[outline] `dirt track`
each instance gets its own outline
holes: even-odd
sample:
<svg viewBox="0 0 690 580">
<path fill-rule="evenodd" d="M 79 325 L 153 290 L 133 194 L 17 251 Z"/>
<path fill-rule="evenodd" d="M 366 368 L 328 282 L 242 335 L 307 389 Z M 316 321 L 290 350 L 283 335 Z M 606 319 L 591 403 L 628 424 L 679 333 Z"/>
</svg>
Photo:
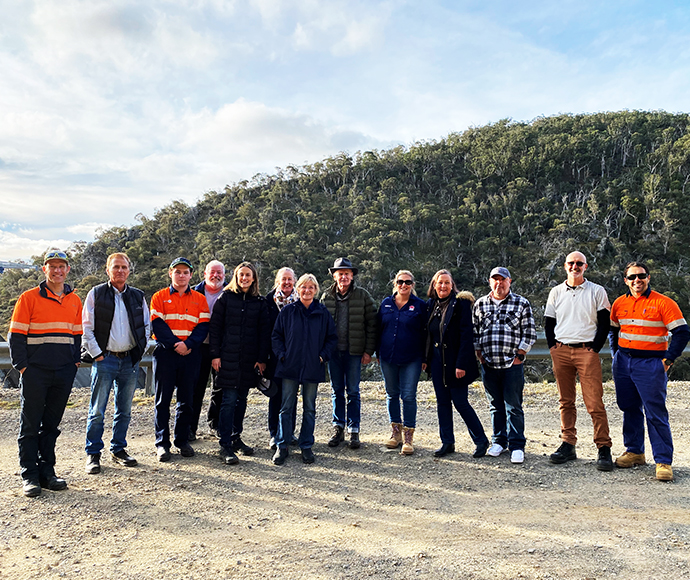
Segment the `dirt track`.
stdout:
<svg viewBox="0 0 690 580">
<path fill-rule="evenodd" d="M 527 443 L 525 464 L 512 466 L 508 457 L 471 459 L 472 444 L 456 413 L 457 454 L 438 460 L 431 455 L 438 442 L 434 395 L 429 383 L 421 383 L 416 452 L 411 458 L 386 450 L 381 443 L 388 434 L 382 385 L 363 384 L 363 447 L 359 450 L 326 447 L 331 405 L 327 385 L 321 385 L 317 405 L 316 464 L 305 466 L 294 451 L 284 467 L 271 465 L 264 420 L 267 401 L 258 393 L 251 394 L 244 440 L 257 447 L 256 455 L 228 468 L 217 457 L 217 441 L 208 437 L 196 442 L 197 456 L 186 460 L 175 454 L 170 464 L 157 463 L 153 444 L 151 399 L 139 400 L 130 430 L 129 449 L 141 465 L 128 469 L 105 461 L 102 474 L 90 477 L 84 473 L 83 440 L 88 402 L 86 390 L 75 390 L 58 438 L 58 473 L 69 481 L 68 491 L 43 493 L 39 499 L 26 499 L 21 493 L 16 454 L 18 392 L 0 390 L 0 578 L 130 578 L 135 579 L 220 578 L 458 578 L 481 579 L 690 578 L 690 397 L 687 384 L 670 384 L 669 405 L 676 448 L 674 483 L 656 482 L 653 465 L 603 474 L 595 470 L 591 423 L 582 405 L 578 407 L 579 460 L 562 466 L 550 465 L 548 456 L 558 444 L 557 398 L 554 385 L 529 385 L 525 397 Z M 622 451 L 621 418 L 608 385 L 606 395 L 615 455 Z M 486 428 L 489 424 L 487 404 L 480 388 L 472 388 L 472 399 Z"/>
</svg>

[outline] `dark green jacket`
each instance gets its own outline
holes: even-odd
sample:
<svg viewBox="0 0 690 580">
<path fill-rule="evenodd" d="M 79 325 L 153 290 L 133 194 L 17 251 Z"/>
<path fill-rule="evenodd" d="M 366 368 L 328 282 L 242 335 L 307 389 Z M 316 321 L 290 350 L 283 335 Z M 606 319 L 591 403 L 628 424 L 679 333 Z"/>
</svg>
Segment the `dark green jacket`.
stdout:
<svg viewBox="0 0 690 580">
<path fill-rule="evenodd" d="M 360 356 L 365 353 L 373 355 L 376 349 L 377 341 L 377 308 L 374 300 L 367 290 L 356 286 L 356 281 L 352 281 L 353 287 L 348 306 L 349 314 L 349 353 L 354 356 Z M 320 301 L 326 306 L 332 317 L 336 319 L 336 285 L 334 284 L 324 292 Z"/>
</svg>

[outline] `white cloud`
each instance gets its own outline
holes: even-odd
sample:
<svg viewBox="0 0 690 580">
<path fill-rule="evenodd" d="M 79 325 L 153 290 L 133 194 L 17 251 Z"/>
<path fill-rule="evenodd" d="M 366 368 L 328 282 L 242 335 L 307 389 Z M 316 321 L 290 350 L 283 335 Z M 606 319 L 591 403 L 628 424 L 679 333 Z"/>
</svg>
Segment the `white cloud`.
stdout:
<svg viewBox="0 0 690 580">
<path fill-rule="evenodd" d="M 34 255 L 41 255 L 47 250 L 54 247 L 56 248 L 67 249 L 72 242 L 64 239 L 38 239 L 20 236 L 0 229 L 0 260 L 12 261 L 17 260 L 28 260 Z"/>
</svg>

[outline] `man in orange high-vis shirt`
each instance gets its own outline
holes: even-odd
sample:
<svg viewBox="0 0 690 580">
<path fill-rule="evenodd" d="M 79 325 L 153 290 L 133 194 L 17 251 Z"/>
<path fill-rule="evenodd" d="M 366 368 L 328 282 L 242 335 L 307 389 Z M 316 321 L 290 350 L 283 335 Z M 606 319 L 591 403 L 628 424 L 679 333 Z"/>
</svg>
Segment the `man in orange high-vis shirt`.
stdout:
<svg viewBox="0 0 690 580">
<path fill-rule="evenodd" d="M 65 281 L 70 270 L 67 255 L 60 250 L 51 250 L 45 254 L 43 270 L 47 279 L 38 286 L 23 293 L 15 305 L 10 325 L 9 345 L 12 364 L 21 374 L 21 410 L 18 443 L 23 492 L 28 497 L 37 497 L 43 487 L 57 492 L 67 487 L 65 480 L 57 477 L 54 468 L 56 462 L 55 451 L 56 440 L 60 433 L 59 426 L 68 400 L 79 363 L 82 332 L 82 302 Z"/>
<path fill-rule="evenodd" d="M 623 412 L 623 434 L 626 451 L 614 461 L 618 467 L 624 468 L 645 464 L 644 445 L 645 434 L 644 422 L 645 416 L 656 467 L 656 479 L 668 482 L 673 479 L 672 463 L 673 445 L 666 402 L 667 384 L 667 372 L 674 362 L 682 353 L 690 338 L 690 330 L 676 302 L 650 288 L 650 275 L 646 264 L 631 262 L 625 268 L 625 282 L 629 289 L 628 293 L 616 299 L 611 310 L 611 345 L 614 356 L 612 368 L 618 406 Z M 669 346 L 668 340 L 669 331 L 673 337 Z"/>
<path fill-rule="evenodd" d="M 151 301 L 151 324 L 157 345 L 153 354 L 153 367 L 155 386 L 155 441 L 159 462 L 170 461 L 170 406 L 173 393 L 177 388 L 177 402 L 174 432 L 174 443 L 184 458 L 194 456 L 194 451 L 189 442 L 189 431 L 193 416 L 193 403 L 194 387 L 200 370 L 201 358 L 201 345 L 208 333 L 210 314 L 205 295 L 190 289 L 193 266 L 188 259 L 180 257 L 172 261 L 169 270 L 170 286 L 154 294 Z"/>
</svg>

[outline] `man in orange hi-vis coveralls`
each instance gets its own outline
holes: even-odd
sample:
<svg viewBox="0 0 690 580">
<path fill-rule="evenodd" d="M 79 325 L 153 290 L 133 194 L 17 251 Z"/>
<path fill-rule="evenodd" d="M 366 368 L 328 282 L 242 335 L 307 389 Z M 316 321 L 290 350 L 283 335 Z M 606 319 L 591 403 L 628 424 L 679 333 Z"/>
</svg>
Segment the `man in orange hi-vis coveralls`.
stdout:
<svg viewBox="0 0 690 580">
<path fill-rule="evenodd" d="M 64 281 L 70 269 L 67 255 L 58 249 L 45 253 L 43 270 L 47 279 L 39 285 L 21 294 L 15 305 L 10 325 L 9 345 L 12 364 L 21 374 L 21 403 L 20 430 L 18 440 L 20 465 L 24 496 L 33 497 L 40 495 L 43 487 L 57 492 L 67 487 L 65 480 L 57 477 L 54 468 L 56 462 L 55 445 L 60 432 L 59 428 L 79 364 L 82 333 L 82 304 L 80 299 Z"/>
</svg>

